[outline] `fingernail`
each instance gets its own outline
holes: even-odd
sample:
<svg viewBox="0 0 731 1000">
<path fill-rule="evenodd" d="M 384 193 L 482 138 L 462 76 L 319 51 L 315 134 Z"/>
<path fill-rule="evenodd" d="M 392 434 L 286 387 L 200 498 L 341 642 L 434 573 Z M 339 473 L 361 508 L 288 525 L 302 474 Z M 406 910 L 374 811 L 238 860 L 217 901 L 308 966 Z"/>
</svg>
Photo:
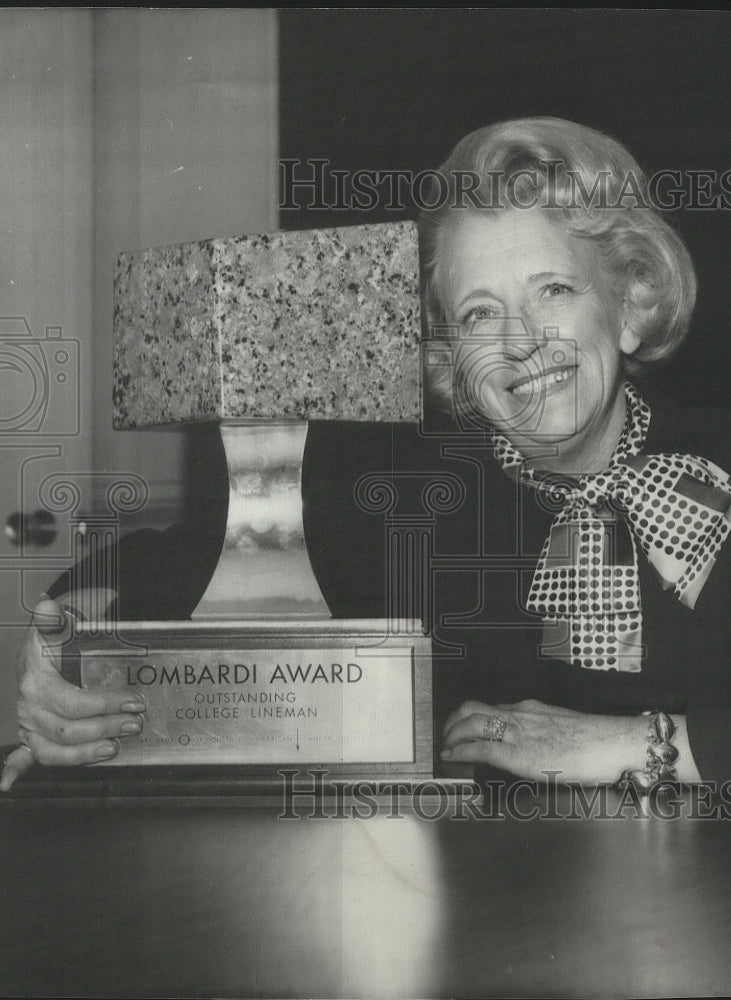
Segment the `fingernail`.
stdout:
<svg viewBox="0 0 731 1000">
<path fill-rule="evenodd" d="M 138 698 L 135 700 L 131 700 L 124 703 L 121 707 L 121 711 L 136 713 L 143 712 L 146 710 L 146 706 L 142 698 Z"/>
<path fill-rule="evenodd" d="M 34 610 L 32 618 L 33 624 L 40 628 L 51 628 L 58 629 L 62 628 L 65 624 L 66 619 L 63 613 L 59 614 L 55 614 L 48 612 L 41 612 Z"/>
<path fill-rule="evenodd" d="M 130 720 L 123 723 L 121 727 L 121 732 L 127 734 L 132 734 L 139 733 L 142 728 L 142 721 L 139 719 L 135 720 Z"/>
<path fill-rule="evenodd" d="M 96 757 L 104 759 L 114 756 L 117 752 L 117 745 L 114 743 L 108 743 L 106 744 L 102 744 L 96 751 Z"/>
</svg>

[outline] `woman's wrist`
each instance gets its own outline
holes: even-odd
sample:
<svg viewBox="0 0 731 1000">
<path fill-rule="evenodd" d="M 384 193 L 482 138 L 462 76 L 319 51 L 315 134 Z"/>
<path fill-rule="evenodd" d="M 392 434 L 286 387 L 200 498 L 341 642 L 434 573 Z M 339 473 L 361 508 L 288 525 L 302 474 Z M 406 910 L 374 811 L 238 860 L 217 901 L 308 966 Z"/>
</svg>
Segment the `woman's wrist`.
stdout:
<svg viewBox="0 0 731 1000">
<path fill-rule="evenodd" d="M 614 784 L 625 770 L 643 766 L 646 758 L 646 745 L 645 740 L 648 730 L 646 717 L 642 715 L 626 716 L 605 717 L 614 724 L 608 730 L 608 743 L 606 750 L 604 774 L 602 780 Z M 613 742 L 610 733 L 615 737 Z"/>
<path fill-rule="evenodd" d="M 699 782 L 701 779 L 689 745 L 685 716 L 670 716 L 665 712 L 645 713 L 636 718 L 643 725 L 643 742 L 636 747 L 633 764 L 623 767 L 617 783 L 622 788 L 632 783 L 641 793 L 648 793 L 652 787 L 663 782 Z"/>
<path fill-rule="evenodd" d="M 686 716 L 682 715 L 672 715 L 676 728 L 673 741 L 678 750 L 679 755 L 675 765 L 679 782 L 686 783 L 697 783 L 703 781 L 693 756 L 688 737 Z"/>
</svg>

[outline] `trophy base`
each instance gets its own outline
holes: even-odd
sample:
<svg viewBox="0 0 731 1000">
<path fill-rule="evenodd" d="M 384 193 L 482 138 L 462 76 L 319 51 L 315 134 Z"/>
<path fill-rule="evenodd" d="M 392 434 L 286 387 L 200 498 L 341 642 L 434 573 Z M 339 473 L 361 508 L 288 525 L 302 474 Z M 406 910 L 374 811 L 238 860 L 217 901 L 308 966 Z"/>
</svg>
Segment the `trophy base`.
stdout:
<svg viewBox="0 0 731 1000">
<path fill-rule="evenodd" d="M 76 636 L 74 655 L 64 656 L 64 672 L 86 688 L 116 688 L 142 695 L 146 704 L 142 734 L 124 738 L 119 756 L 101 767 L 241 764 L 263 774 L 288 766 L 323 767 L 335 775 L 391 775 L 425 777 L 433 774 L 431 647 L 418 622 L 402 620 L 369 620 L 269 621 L 126 622 L 116 623 L 112 634 L 89 622 L 81 626 Z"/>
</svg>

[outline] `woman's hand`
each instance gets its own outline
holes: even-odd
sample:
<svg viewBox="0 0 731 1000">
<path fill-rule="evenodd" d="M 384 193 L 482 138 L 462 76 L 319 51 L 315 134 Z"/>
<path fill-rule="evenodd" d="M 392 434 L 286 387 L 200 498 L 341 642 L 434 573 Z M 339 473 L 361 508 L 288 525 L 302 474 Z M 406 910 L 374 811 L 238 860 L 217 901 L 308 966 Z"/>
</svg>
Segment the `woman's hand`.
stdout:
<svg viewBox="0 0 731 1000">
<path fill-rule="evenodd" d="M 118 737 L 140 733 L 143 723 L 144 701 L 137 696 L 124 691 L 80 689 L 61 677 L 61 648 L 70 635 L 70 623 L 59 604 L 48 597 L 38 602 L 18 663 L 19 682 L 17 711 L 21 746 L 7 757 L 0 779 L 0 791 L 6 791 L 36 761 L 48 765 L 73 765 L 93 763 L 113 758 L 119 751 Z"/>
<path fill-rule="evenodd" d="M 558 772 L 557 781 L 590 784 L 615 782 L 626 768 L 644 768 L 647 756 L 648 717 L 644 716 L 606 716 L 581 713 L 531 700 L 509 705 L 488 705 L 477 702 L 466 702 L 449 717 L 445 726 L 443 760 L 489 764 L 527 778 L 545 780 L 547 771 Z M 679 780 L 699 781 L 700 777 L 690 752 L 684 716 L 672 716 L 677 728 L 674 742 L 680 753 L 677 766 Z M 495 715 L 506 723 L 502 740 L 485 738 L 495 734 L 495 725 L 487 720 Z"/>
</svg>

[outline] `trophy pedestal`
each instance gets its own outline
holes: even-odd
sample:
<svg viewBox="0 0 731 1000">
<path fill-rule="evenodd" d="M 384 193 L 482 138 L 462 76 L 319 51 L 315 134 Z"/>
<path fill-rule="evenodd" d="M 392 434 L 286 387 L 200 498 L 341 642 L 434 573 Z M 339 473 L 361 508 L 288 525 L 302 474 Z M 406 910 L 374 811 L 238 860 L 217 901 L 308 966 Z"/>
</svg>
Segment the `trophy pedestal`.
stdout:
<svg viewBox="0 0 731 1000">
<path fill-rule="evenodd" d="M 431 644 L 414 621 L 332 620 L 301 622 L 268 620 L 259 622 L 117 623 L 115 635 L 99 632 L 93 624 L 80 627 L 75 665 L 81 687 L 118 687 L 143 696 L 147 707 L 141 736 L 124 738 L 118 758 L 99 766 L 222 764 L 249 765 L 259 772 L 290 765 L 321 766 L 336 775 L 390 775 L 426 777 L 432 774 Z"/>
<path fill-rule="evenodd" d="M 112 688 L 143 696 L 146 704 L 141 735 L 122 738 L 119 756 L 95 767 L 222 765 L 242 765 L 261 776 L 286 766 L 326 768 L 332 775 L 425 778 L 433 775 L 431 643 L 415 619 L 332 619 L 310 564 L 303 525 L 302 466 L 308 426 L 304 422 L 222 422 L 221 431 L 228 463 L 229 503 L 225 537 L 218 565 L 191 621 L 82 623 L 64 660 L 64 673 L 85 688 Z M 346 538 L 341 556 L 349 558 Z"/>
</svg>

